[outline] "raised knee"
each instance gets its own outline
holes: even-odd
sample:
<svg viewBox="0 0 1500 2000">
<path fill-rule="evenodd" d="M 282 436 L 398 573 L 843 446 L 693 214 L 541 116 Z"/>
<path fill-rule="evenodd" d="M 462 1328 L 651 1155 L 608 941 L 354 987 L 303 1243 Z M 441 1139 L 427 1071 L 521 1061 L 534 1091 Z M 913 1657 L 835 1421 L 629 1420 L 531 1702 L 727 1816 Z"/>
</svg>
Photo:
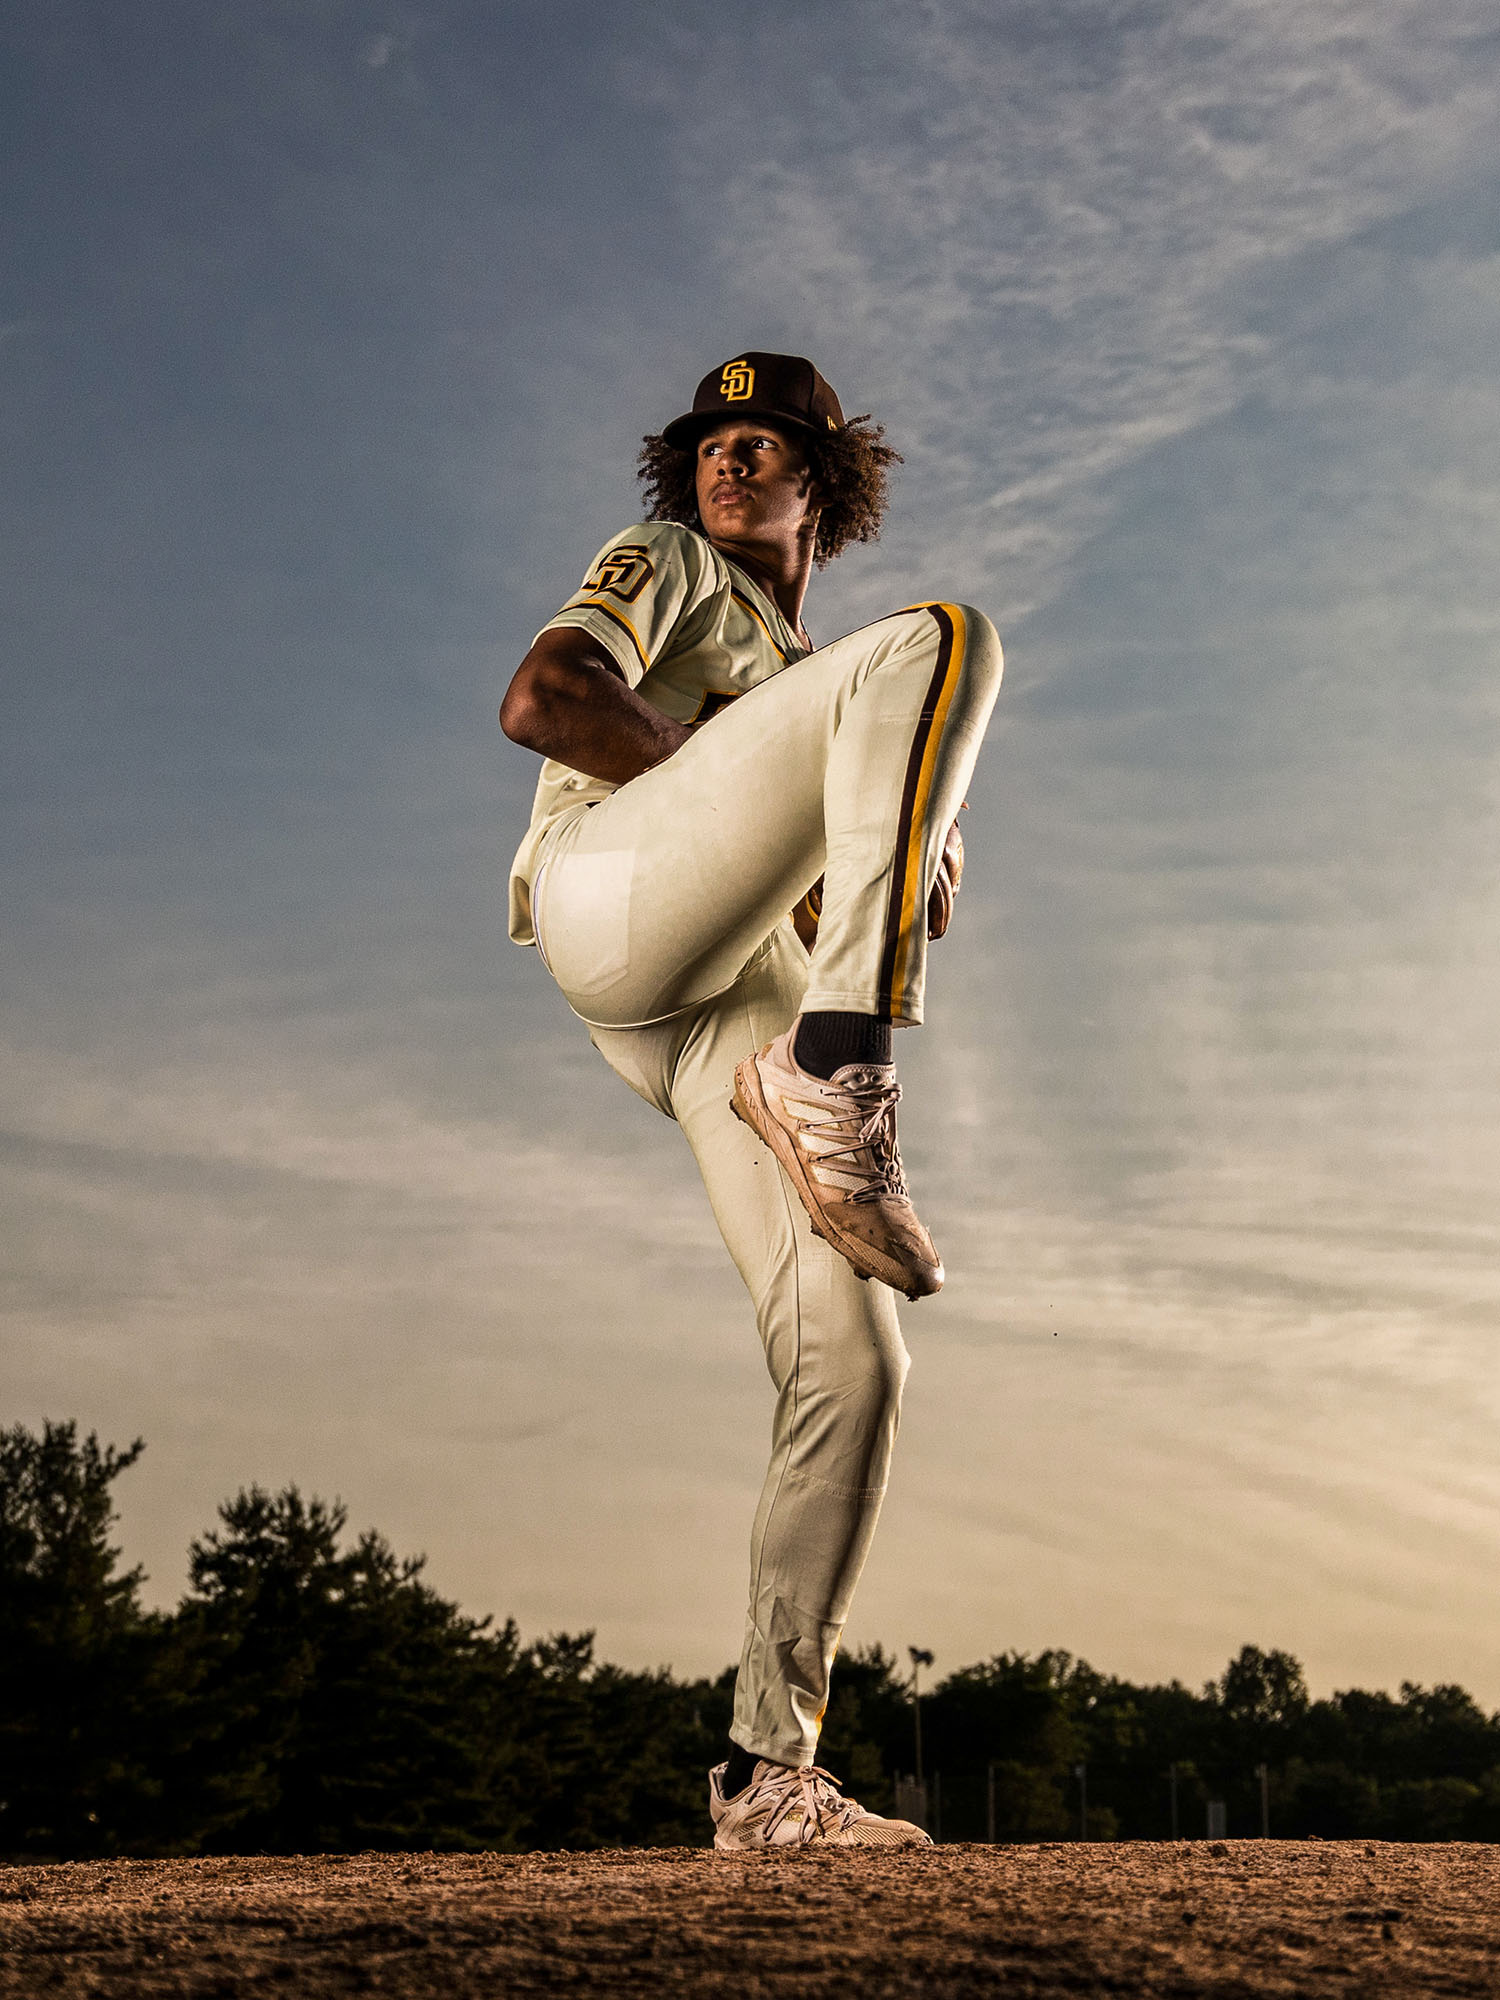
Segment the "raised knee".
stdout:
<svg viewBox="0 0 1500 2000">
<path fill-rule="evenodd" d="M 997 685 L 1003 670 L 1003 650 L 997 629 L 986 613 L 971 605 L 959 604 L 953 606 L 964 622 L 966 671 L 992 676 Z"/>
<path fill-rule="evenodd" d="M 953 608 L 962 616 L 970 640 L 999 644 L 997 630 L 988 615 L 973 605 L 958 602 Z"/>
<path fill-rule="evenodd" d="M 972 680 L 986 680 L 998 685 L 1003 668 L 1003 651 L 996 627 L 986 613 L 971 604 L 934 601 L 912 607 L 902 615 L 916 632 L 924 627 L 931 635 L 934 619 L 940 631 L 949 627 L 953 638 L 961 647 L 965 675 Z"/>
</svg>

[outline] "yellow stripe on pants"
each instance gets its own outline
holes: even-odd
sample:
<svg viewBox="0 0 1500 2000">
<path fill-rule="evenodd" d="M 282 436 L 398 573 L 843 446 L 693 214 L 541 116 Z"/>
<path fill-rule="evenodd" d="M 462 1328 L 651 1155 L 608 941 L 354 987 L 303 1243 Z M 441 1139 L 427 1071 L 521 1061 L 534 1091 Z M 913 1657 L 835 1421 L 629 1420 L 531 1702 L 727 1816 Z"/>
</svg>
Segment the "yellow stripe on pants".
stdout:
<svg viewBox="0 0 1500 2000">
<path fill-rule="evenodd" d="M 887 947 L 888 976 L 882 978 L 882 996 L 893 1021 L 906 1019 L 905 986 L 913 925 L 925 919 L 926 887 L 923 860 L 927 831 L 927 813 L 942 734 L 964 666 L 968 628 L 961 606 L 943 603 L 914 607 L 929 610 L 945 635 L 937 667 L 915 734 L 898 836 L 899 849 L 892 887 L 892 918 Z"/>
</svg>

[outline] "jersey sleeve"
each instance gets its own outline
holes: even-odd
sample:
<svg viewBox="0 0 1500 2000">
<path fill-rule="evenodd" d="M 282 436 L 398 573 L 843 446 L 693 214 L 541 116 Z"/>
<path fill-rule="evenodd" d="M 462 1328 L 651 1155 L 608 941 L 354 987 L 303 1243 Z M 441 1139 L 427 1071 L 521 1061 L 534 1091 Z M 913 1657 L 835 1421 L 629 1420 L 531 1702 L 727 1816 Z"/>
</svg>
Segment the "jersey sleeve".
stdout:
<svg viewBox="0 0 1500 2000">
<path fill-rule="evenodd" d="M 674 523 L 640 523 L 612 539 L 598 552 L 579 589 L 543 629 L 577 626 L 596 638 L 619 664 L 628 684 L 633 688 L 671 645 L 672 640 L 721 586 L 711 549 L 703 538 Z"/>
</svg>

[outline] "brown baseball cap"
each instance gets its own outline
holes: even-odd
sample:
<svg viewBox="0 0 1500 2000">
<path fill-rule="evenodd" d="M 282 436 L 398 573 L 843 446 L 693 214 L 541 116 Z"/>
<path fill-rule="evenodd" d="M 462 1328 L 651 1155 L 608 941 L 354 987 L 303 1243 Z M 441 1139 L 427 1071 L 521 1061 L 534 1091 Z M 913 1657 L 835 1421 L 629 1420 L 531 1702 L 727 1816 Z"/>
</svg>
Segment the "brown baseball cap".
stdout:
<svg viewBox="0 0 1500 2000">
<path fill-rule="evenodd" d="M 839 401 L 830 385 L 807 358 L 749 350 L 706 375 L 697 387 L 691 411 L 667 424 L 662 434 L 669 447 L 691 451 L 701 433 L 727 418 L 759 416 L 821 435 L 842 428 L 845 421 Z"/>
</svg>

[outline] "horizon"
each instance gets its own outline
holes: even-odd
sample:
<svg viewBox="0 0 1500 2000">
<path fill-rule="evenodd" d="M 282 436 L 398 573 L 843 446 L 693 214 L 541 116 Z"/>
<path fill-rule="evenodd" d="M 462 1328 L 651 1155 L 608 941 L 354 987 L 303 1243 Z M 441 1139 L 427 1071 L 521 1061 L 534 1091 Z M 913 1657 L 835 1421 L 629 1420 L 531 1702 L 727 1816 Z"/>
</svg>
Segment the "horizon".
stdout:
<svg viewBox="0 0 1500 2000">
<path fill-rule="evenodd" d="M 415 1561 L 424 1584 L 465 1616 L 491 1628 L 514 1625 L 522 1648 L 556 1638 L 595 1640 L 595 1629 L 588 1624 L 571 1631 L 525 1632 L 503 1607 L 474 1607 L 449 1596 L 434 1576 L 426 1553 L 404 1550 L 392 1542 L 377 1522 L 355 1520 L 338 1497 L 296 1487 L 273 1491 L 254 1481 L 216 1505 L 213 1520 L 190 1538 L 195 1544 L 222 1525 L 224 1511 L 247 1492 L 259 1490 L 276 1499 L 294 1492 L 308 1508 L 320 1504 L 345 1517 L 337 1531 L 339 1553 L 348 1553 L 367 1532 L 383 1538 L 398 1561 Z M 943 1668 L 940 1659 L 928 1653 L 922 1662 L 933 1678 L 922 1690 L 924 1700 L 954 1676 L 1005 1658 L 1034 1662 L 1049 1657 L 1115 1682 L 1137 1686 L 1181 1687 L 1200 1699 L 1214 1696 L 1223 1680 L 1224 1671 L 1193 1684 L 1174 1673 L 1152 1680 L 1120 1674 L 1059 1643 L 1027 1651 L 1001 1646 L 956 1666 Z M 1331 1688 L 1320 1692 L 1307 1677 L 1303 1660 L 1249 1637 L 1233 1648 L 1224 1666 L 1229 1669 L 1246 1650 L 1290 1658 L 1302 1673 L 1310 1702 L 1336 1699 L 1348 1692 L 1383 1694 L 1399 1701 L 1408 1689 L 1421 1692 L 1425 1685 L 1406 1677 L 1394 1688 Z M 848 1634 L 838 1657 L 860 1660 L 878 1655 L 887 1662 L 895 1679 L 903 1679 L 902 1644 Z M 716 1671 L 679 1673 L 672 1661 L 638 1661 L 626 1671 L 660 1672 L 684 1684 L 703 1679 L 712 1682 L 736 1671 L 737 1661 L 731 1657 Z M 192 1588 L 186 1569 L 177 1599 L 169 1602 L 150 1590 L 150 1575 L 140 1575 L 140 1595 L 146 1610 L 176 1612 L 191 1599 Z M 121 1575 L 135 1570 L 125 1531 L 127 1511 L 115 1493 L 111 1532 L 119 1530 L 115 1568 Z M 604 1659 L 594 1645 L 593 1666 L 622 1664 Z M 139 1458 L 119 1471 L 122 1479 L 140 1463 Z M 120 1443 L 103 1437 L 98 1441 L 102 1449 Z M 142 1458 L 149 1456 L 149 1440 L 143 1440 Z M 833 1671 L 836 1690 L 840 1663 L 836 1659 Z M 1492 1715 L 1500 1723 L 1499 1706 Z"/>
</svg>

